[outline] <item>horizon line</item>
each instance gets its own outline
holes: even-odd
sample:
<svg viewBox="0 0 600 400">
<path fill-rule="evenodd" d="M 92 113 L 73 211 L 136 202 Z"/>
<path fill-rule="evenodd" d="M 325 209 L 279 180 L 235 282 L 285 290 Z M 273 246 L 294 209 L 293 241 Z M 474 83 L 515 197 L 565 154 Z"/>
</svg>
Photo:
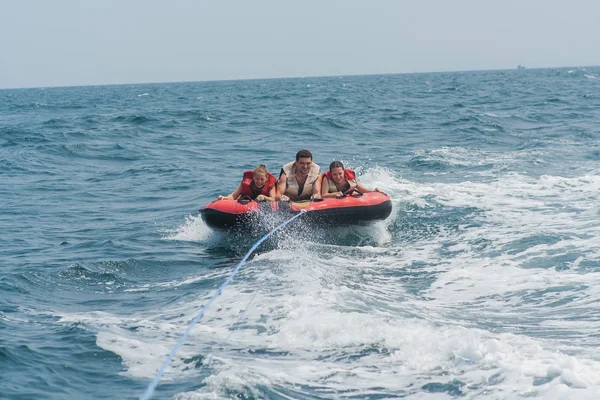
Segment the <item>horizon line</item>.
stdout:
<svg viewBox="0 0 600 400">
<path fill-rule="evenodd" d="M 519 63 L 515 68 L 487 69 L 461 70 L 430 71 L 408 72 L 351 74 L 341 75 L 317 75 L 295 76 L 270 77 L 266 78 L 227 78 L 219 79 L 172 81 L 144 82 L 108 83 L 96 84 L 90 84 L 35 86 L 7 87 L 0 88 L 0 91 L 7 90 L 41 89 L 60 88 L 94 87 L 103 86 L 151 85 L 164 84 L 197 83 L 222 82 L 251 81 L 266 80 L 289 79 L 324 78 L 341 77 L 375 76 L 394 75 L 430 74 L 443 73 L 487 72 L 497 71 L 530 70 L 553 69 L 580 68 L 589 68 L 600 67 L 600 65 L 570 66 L 536 67 L 529 68 Z"/>
</svg>

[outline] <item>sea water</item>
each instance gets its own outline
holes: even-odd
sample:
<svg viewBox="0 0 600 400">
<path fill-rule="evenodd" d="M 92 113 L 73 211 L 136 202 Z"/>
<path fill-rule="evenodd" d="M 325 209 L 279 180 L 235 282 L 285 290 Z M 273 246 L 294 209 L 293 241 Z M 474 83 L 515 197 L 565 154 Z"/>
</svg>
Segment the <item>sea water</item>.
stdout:
<svg viewBox="0 0 600 400">
<path fill-rule="evenodd" d="M 335 159 L 354 169 L 363 185 L 380 188 L 391 196 L 394 210 L 388 219 L 368 226 L 326 229 L 299 221 L 261 245 L 198 323 L 160 381 L 153 399 L 328 399 L 339 398 L 370 399 L 598 399 L 600 394 L 600 67 L 366 76 L 0 90 L 0 398 L 13 399 L 139 399 L 185 328 L 264 231 L 214 232 L 199 218 L 197 210 L 220 195 L 234 191 L 244 171 L 263 163 L 275 174 L 303 148 L 309 149 L 323 171 Z"/>
</svg>

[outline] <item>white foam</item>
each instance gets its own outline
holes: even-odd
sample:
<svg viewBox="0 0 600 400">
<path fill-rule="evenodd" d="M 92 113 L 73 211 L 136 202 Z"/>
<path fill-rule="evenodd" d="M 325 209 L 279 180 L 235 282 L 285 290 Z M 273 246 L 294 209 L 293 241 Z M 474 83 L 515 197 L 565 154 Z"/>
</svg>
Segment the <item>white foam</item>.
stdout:
<svg viewBox="0 0 600 400">
<path fill-rule="evenodd" d="M 151 290 L 158 287 L 167 288 L 175 288 L 192 284 L 197 282 L 201 282 L 218 277 L 223 277 L 227 274 L 225 272 L 217 270 L 217 271 L 207 273 L 204 275 L 190 277 L 178 280 L 174 280 L 165 282 L 156 282 L 143 284 L 136 287 L 129 288 L 124 290 L 124 292 L 142 292 Z"/>
<path fill-rule="evenodd" d="M 399 281 L 381 277 L 379 250 L 368 249 L 364 252 L 374 256 L 352 263 L 341 254 L 325 259 L 303 247 L 299 249 L 283 248 L 258 255 L 249 263 L 243 283 L 230 285 L 223 293 L 216 308 L 207 314 L 207 319 L 193 331 L 192 337 L 168 371 L 167 380 L 200 373 L 189 369 L 184 359 L 202 354 L 211 373 L 197 392 L 180 393 L 177 398 L 183 399 L 223 397 L 231 390 L 251 392 L 260 397 L 257 386 L 275 387 L 314 386 L 341 393 L 350 390 L 355 396 L 366 395 L 376 386 L 390 393 L 400 393 L 412 385 L 416 388 L 433 381 L 448 383 L 456 379 L 470 386 L 480 385 L 494 379 L 500 381 L 489 388 L 502 398 L 545 397 L 558 390 L 566 396 L 589 396 L 600 388 L 600 362 L 593 359 L 600 355 L 595 349 L 584 358 L 574 357 L 553 349 L 553 344 L 515 334 L 499 333 L 454 325 L 449 321 L 438 322 L 444 304 L 462 292 L 454 290 L 443 296 L 443 302 L 413 298 L 406 294 Z M 151 378 L 188 321 L 207 297 L 202 295 L 196 300 L 158 310 L 142 319 L 131 320 L 113 315 L 97 313 L 86 315 L 63 316 L 61 323 L 76 321 L 92 325 L 98 330 L 97 345 L 120 355 L 129 376 Z M 449 270 L 436 281 L 431 294 L 442 296 L 446 282 L 456 283 L 474 274 Z M 405 253 L 411 258 L 420 251 L 434 256 L 436 246 L 412 248 Z M 269 356 L 252 355 L 235 349 L 264 349 Z M 486 273 L 478 278 L 491 284 L 500 277 Z M 414 396 L 430 399 L 437 395 L 415 389 Z M 243 318 L 231 337 L 229 330 L 243 314 Z M 530 288 L 525 271 L 520 270 L 524 285 Z M 419 318 L 409 316 L 416 308 L 423 312 Z M 548 380 L 543 385 L 534 385 L 536 379 Z M 248 310 L 243 313 L 252 296 L 256 297 Z M 548 277 L 540 276 L 538 282 L 541 287 Z M 444 375 L 435 378 L 437 371 L 444 371 Z M 514 281 L 516 275 L 509 272 L 508 276 Z M 575 343 L 566 350 L 577 350 Z M 411 260 L 401 260 L 407 266 Z"/>
<path fill-rule="evenodd" d="M 184 224 L 173 229 L 168 229 L 163 232 L 168 235 L 163 239 L 170 240 L 193 241 L 204 241 L 215 233 L 207 226 L 199 215 L 198 216 L 188 215 Z"/>
<path fill-rule="evenodd" d="M 460 166 L 465 167 L 486 165 L 496 163 L 503 162 L 512 158 L 500 153 L 476 149 L 460 147 L 448 147 L 444 146 L 436 149 L 428 150 L 417 150 L 414 155 L 423 161 L 442 163 L 449 166 Z"/>
</svg>

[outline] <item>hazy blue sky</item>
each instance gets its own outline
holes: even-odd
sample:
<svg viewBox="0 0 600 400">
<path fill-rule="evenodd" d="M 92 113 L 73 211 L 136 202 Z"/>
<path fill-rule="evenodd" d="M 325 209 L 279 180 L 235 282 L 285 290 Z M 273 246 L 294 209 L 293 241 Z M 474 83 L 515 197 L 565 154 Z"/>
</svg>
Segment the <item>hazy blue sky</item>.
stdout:
<svg viewBox="0 0 600 400">
<path fill-rule="evenodd" d="M 197 0 L 0 0 L 0 88 L 259 78 L 517 68 L 518 63 L 530 67 L 579 66 L 600 65 L 600 0 L 370 0 L 304 0 L 300 1 L 272 0 L 207 1 Z"/>
</svg>

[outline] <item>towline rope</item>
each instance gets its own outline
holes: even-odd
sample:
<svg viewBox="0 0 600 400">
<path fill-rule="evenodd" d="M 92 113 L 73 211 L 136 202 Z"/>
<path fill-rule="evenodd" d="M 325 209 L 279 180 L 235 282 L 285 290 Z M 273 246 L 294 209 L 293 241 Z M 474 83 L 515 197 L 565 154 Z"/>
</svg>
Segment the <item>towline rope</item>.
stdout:
<svg viewBox="0 0 600 400">
<path fill-rule="evenodd" d="M 306 213 L 304 209 L 297 214 L 282 223 L 265 235 L 253 245 L 240 262 L 204 306 L 202 306 L 199 312 L 190 322 L 185 332 L 179 339 L 156 374 L 155 378 L 151 381 L 143 395 L 140 398 L 140 400 L 148 400 L 152 395 L 161 378 L 177 352 L 191 332 L 191 330 L 199 320 L 203 317 L 205 312 L 222 292 L 224 288 L 228 285 L 252 253 L 256 250 L 259 245 L 277 231 L 284 227 L 297 218 Z"/>
</svg>

